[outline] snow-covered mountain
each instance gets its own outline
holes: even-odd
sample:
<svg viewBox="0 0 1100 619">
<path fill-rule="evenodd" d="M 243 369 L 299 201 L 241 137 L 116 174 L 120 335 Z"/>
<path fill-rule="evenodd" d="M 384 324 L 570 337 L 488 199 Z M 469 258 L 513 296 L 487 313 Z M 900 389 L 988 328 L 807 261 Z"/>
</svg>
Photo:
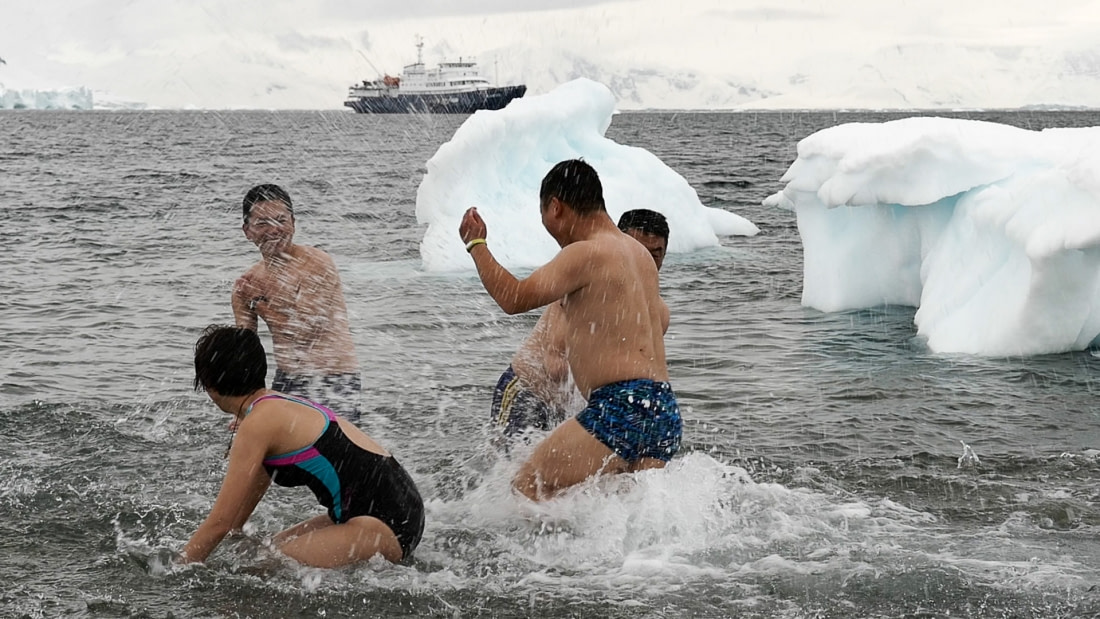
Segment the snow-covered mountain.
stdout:
<svg viewBox="0 0 1100 619">
<path fill-rule="evenodd" d="M 628 65 L 616 60 L 586 58 L 565 49 L 551 50 L 543 48 L 515 48 L 495 51 L 481 56 L 483 74 L 493 80 L 496 73 L 503 84 L 525 83 L 530 94 L 542 94 L 576 78 L 584 77 L 608 86 L 616 98 L 618 108 L 624 110 L 659 109 L 731 109 L 751 106 L 752 102 L 759 101 L 781 93 L 762 88 L 751 79 L 734 74 L 714 75 L 688 67 L 678 69 L 665 66 Z"/>
<path fill-rule="evenodd" d="M 489 66 L 497 65 L 501 81 L 527 83 L 530 93 L 541 93 L 578 76 L 605 83 L 615 95 L 620 109 L 913 109 L 995 108 L 1047 107 L 1058 108 L 1100 108 L 1100 46 L 1093 52 L 1053 55 L 1040 50 L 1000 50 L 976 49 L 938 44 L 923 46 L 892 46 L 865 57 L 818 56 L 805 61 L 787 76 L 753 78 L 751 69 L 731 59 L 728 70 L 708 73 L 686 67 L 678 70 L 665 67 L 631 66 L 542 49 L 506 50 L 488 55 Z"/>
<path fill-rule="evenodd" d="M 871 109 L 1100 108 L 1100 44 L 1095 49 L 1061 54 L 1034 48 L 984 48 L 939 44 L 883 47 L 870 54 L 820 54 L 801 60 L 788 73 L 761 74 L 749 63 L 733 57 L 720 69 L 625 61 L 612 57 L 583 56 L 567 49 L 527 46 L 514 46 L 493 50 L 480 56 L 483 75 L 504 84 L 526 83 L 529 94 L 541 94 L 580 76 L 608 85 L 622 110 L 667 109 Z M 374 75 L 358 75 L 348 82 Z"/>
<path fill-rule="evenodd" d="M 980 48 L 940 44 L 883 47 L 870 54 L 822 53 L 795 63 L 786 73 L 761 73 L 749 62 L 733 57 L 719 67 L 672 66 L 642 59 L 624 60 L 613 55 L 581 54 L 566 48 L 516 44 L 491 50 L 479 56 L 483 75 L 501 84 L 526 83 L 529 94 L 543 94 L 572 79 L 585 77 L 609 86 L 622 110 L 667 109 L 922 109 L 1051 107 L 1058 108 L 1100 108 L 1100 47 L 1063 53 L 1033 48 Z M 87 72 L 84 86 L 68 87 L 41 84 L 32 78 L 11 81 L 9 67 L 0 64 L 0 108 L 24 107 L 81 108 L 133 108 L 138 107 L 204 109 L 340 109 L 350 83 L 374 76 L 350 46 L 281 57 L 233 48 L 205 51 L 172 68 L 170 74 L 159 73 L 152 60 L 132 59 L 126 70 Z M 401 62 L 391 62 L 377 70 L 398 75 Z M 458 47 L 440 40 L 436 48 L 451 49 Z M 334 62 L 339 56 L 355 57 L 357 61 Z M 424 57 L 432 65 L 443 56 Z"/>
<path fill-rule="evenodd" d="M 791 2 L 768 0 L 628 0 L 429 2 L 375 2 L 271 0 L 163 0 L 152 4 L 121 0 L 38 0 L 0 19 L 0 53 L 9 64 L 0 64 L 0 82 L 6 90 L 52 90 L 75 86 L 93 90 L 95 102 L 140 101 L 155 109 L 340 109 L 349 85 L 384 71 L 394 76 L 417 58 L 416 40 L 424 41 L 423 60 L 426 64 L 477 54 L 487 77 L 499 83 L 526 83 L 530 94 L 542 94 L 576 77 L 586 77 L 610 86 L 621 109 L 747 109 L 1100 107 L 1100 11 L 1095 0 L 1012 0 L 995 4 L 955 0 Z M 16 68 L 37 78 L 29 82 L 9 79 Z"/>
</svg>

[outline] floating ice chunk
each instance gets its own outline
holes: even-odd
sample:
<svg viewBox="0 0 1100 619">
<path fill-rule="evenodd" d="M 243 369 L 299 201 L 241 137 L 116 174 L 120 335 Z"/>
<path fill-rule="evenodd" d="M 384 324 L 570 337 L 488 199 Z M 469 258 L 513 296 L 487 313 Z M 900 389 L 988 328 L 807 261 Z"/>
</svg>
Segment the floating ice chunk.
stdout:
<svg viewBox="0 0 1100 619">
<path fill-rule="evenodd" d="M 420 247 L 424 268 L 433 271 L 465 270 L 474 268 L 456 231 L 464 211 L 475 205 L 488 226 L 489 243 L 496 258 L 508 267 L 536 267 L 549 261 L 560 248 L 540 223 L 538 192 L 543 176 L 560 160 L 582 157 L 600 174 L 607 209 L 613 220 L 629 209 L 646 208 L 665 214 L 670 228 L 669 252 L 685 252 L 718 244 L 718 236 L 757 234 L 758 227 L 732 212 L 704 206 L 686 180 L 646 149 L 622 145 L 603 137 L 612 120 L 615 102 L 607 86 L 582 78 L 564 84 L 544 95 L 515 99 L 504 110 L 476 112 L 461 125 L 450 141 L 442 145 L 427 163 L 427 171 L 418 189 L 416 212 L 419 223 L 428 225 Z"/>
<path fill-rule="evenodd" d="M 828 312 L 890 304 L 918 306 L 915 323 L 933 351 L 994 355 L 1027 355 L 1086 349 L 1100 337 L 1100 128 L 1027 130 L 992 123 L 940 118 L 911 118 L 878 124 L 847 124 L 820 131 L 799 142 L 798 157 L 784 175 L 785 189 L 765 200 L 764 204 L 795 211 L 804 249 L 803 304 Z"/>
</svg>

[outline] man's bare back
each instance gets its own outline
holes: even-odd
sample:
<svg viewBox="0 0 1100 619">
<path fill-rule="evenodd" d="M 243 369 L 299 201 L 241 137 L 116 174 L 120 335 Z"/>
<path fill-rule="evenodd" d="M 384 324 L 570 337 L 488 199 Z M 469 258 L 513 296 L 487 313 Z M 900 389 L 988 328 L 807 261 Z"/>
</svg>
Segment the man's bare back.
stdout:
<svg viewBox="0 0 1100 619">
<path fill-rule="evenodd" d="M 538 445 L 513 482 L 516 489 L 534 500 L 543 499 L 601 472 L 611 473 L 662 467 L 678 450 L 682 431 L 678 407 L 668 382 L 663 337 L 669 318 L 668 309 L 660 297 L 655 260 L 639 242 L 621 232 L 606 214 L 601 186 L 594 170 L 582 160 L 561 162 L 545 176 L 540 193 L 540 209 L 544 226 L 562 248 L 555 258 L 523 280 L 518 280 L 494 259 L 486 241 L 487 228 L 474 207 L 466 211 L 459 233 L 467 244 L 485 288 L 504 311 L 514 315 L 561 299 L 566 331 L 566 355 L 579 391 L 590 401 L 577 417 L 565 421 Z"/>
<path fill-rule="evenodd" d="M 575 390 L 566 355 L 566 326 L 563 306 L 559 302 L 548 305 L 530 333 L 513 356 L 510 363 L 516 374 L 522 378 L 528 388 L 541 399 L 557 408 L 563 408 L 573 400 L 571 392 Z"/>
<path fill-rule="evenodd" d="M 506 436 L 528 429 L 549 430 L 584 406 L 585 401 L 575 385 L 566 356 L 567 344 L 567 330 L 561 301 L 549 304 L 528 336 L 511 358 L 509 367 L 498 383 L 494 397 L 493 418 L 498 426 L 502 428 Z"/>
<path fill-rule="evenodd" d="M 652 257 L 637 241 L 621 233 L 605 212 L 602 218 L 594 218 L 589 230 L 575 235 L 584 237 L 568 242 L 554 259 L 520 282 L 493 260 L 491 265 L 478 263 L 479 272 L 495 300 L 508 313 L 520 313 L 561 299 L 566 333 L 566 356 L 578 388 L 585 397 L 595 388 L 612 382 L 637 378 L 663 381 L 668 379 L 664 355 L 663 336 L 670 314 L 659 294 L 657 271 Z M 485 228 L 474 208 L 466 215 L 479 226 Z"/>
<path fill-rule="evenodd" d="M 578 388 L 587 399 L 593 389 L 618 381 L 642 378 L 658 381 L 668 381 L 663 336 L 669 320 L 669 310 L 659 295 L 657 271 L 651 257 L 640 244 L 613 227 L 575 245 L 584 246 L 589 269 L 588 282 L 565 296 L 562 302 L 566 334 L 566 355 Z"/>
<path fill-rule="evenodd" d="M 558 301 L 549 305 L 512 358 L 509 367 L 502 375 L 494 391 L 491 420 L 502 431 L 505 438 L 511 437 L 527 429 L 549 430 L 585 407 L 586 401 L 576 388 L 566 356 L 568 331 L 562 302 Z M 668 245 L 669 231 L 666 218 L 659 213 L 648 209 L 635 209 L 623 213 L 617 224 L 619 230 L 644 245 L 660 272 Z"/>
</svg>

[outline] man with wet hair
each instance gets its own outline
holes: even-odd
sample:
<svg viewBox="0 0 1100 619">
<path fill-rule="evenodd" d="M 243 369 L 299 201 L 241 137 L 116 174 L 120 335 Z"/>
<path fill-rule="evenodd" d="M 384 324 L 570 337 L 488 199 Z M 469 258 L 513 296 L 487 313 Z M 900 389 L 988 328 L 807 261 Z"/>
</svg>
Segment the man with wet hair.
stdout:
<svg viewBox="0 0 1100 619">
<path fill-rule="evenodd" d="M 533 500 L 544 500 L 595 475 L 628 472 L 664 467 L 679 449 L 682 432 L 679 410 L 668 379 L 663 338 L 669 319 L 668 309 L 659 294 L 657 269 L 653 258 L 639 242 L 620 231 L 606 213 L 600 180 L 595 170 L 583 160 L 566 160 L 554 166 L 544 178 L 540 189 L 540 209 L 543 225 L 563 249 L 552 260 L 520 281 L 497 262 L 488 247 L 486 226 L 474 207 L 465 212 L 459 231 L 486 290 L 506 313 L 515 314 L 561 301 L 566 356 L 575 384 L 588 403 L 584 410 L 557 426 L 535 449 L 513 480 L 513 488 Z"/>
<path fill-rule="evenodd" d="M 258 247 L 262 258 L 237 280 L 232 293 L 232 306 L 237 326 L 257 331 L 259 319 L 263 319 L 272 336 L 276 366 L 272 389 L 296 395 L 324 404 L 350 421 L 358 421 L 361 414 L 361 381 L 358 362 L 349 327 L 345 300 L 337 268 L 329 255 L 318 248 L 294 243 L 295 221 L 292 202 L 288 193 L 278 185 L 262 184 L 249 190 L 243 200 L 243 231 L 246 238 Z"/>
<path fill-rule="evenodd" d="M 495 388 L 491 408 L 491 422 L 507 440 L 529 429 L 548 431 L 557 426 L 571 413 L 583 409 L 585 401 L 578 391 L 570 374 L 566 353 L 566 335 L 562 304 L 559 300 L 549 305 L 511 360 L 509 366 L 502 374 Z M 625 212 L 619 219 L 618 228 L 642 244 L 650 253 L 659 272 L 667 249 L 669 230 L 666 218 L 660 213 L 645 208 Z"/>
<path fill-rule="evenodd" d="M 667 251 L 669 236 L 669 228 L 666 218 L 660 213 L 647 209 L 634 209 L 621 214 L 618 224 L 619 229 L 639 242 L 647 249 L 655 262 L 658 272 L 661 268 Z"/>
</svg>

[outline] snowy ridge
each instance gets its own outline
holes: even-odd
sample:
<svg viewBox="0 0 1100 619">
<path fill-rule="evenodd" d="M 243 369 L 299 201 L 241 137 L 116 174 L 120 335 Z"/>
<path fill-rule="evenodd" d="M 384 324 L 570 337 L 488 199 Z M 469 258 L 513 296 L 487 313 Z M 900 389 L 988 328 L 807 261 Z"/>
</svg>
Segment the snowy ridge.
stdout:
<svg viewBox="0 0 1100 619">
<path fill-rule="evenodd" d="M 665 62 L 637 58 L 621 59 L 604 52 L 578 52 L 567 48 L 517 43 L 486 50 L 477 56 L 487 77 L 496 84 L 527 84 L 528 96 L 548 93 L 557 86 L 581 77 L 607 85 L 620 110 L 671 109 L 726 110 L 777 109 L 883 109 L 1100 108 L 1100 50 L 1079 49 L 1062 53 L 1025 49 L 1012 53 L 939 44 L 882 47 L 868 55 L 823 54 L 798 61 L 781 73 L 764 72 L 736 58 L 718 66 L 672 66 Z M 375 76 L 349 41 L 335 41 L 323 48 L 272 52 L 248 48 L 245 41 L 223 43 L 221 48 L 199 52 L 185 63 L 172 58 L 171 79 L 160 77 L 159 57 L 130 57 L 126 63 L 83 72 L 80 80 L 107 100 L 130 101 L 166 109 L 340 109 L 349 84 Z M 408 55 L 392 52 L 374 60 L 382 69 L 397 73 Z M 434 47 L 447 50 L 470 49 L 443 39 Z M 40 91 L 54 90 L 33 80 L 25 87 Z M 432 62 L 458 53 L 428 55 Z M 0 65 L 0 85 L 8 68 Z"/>
</svg>

